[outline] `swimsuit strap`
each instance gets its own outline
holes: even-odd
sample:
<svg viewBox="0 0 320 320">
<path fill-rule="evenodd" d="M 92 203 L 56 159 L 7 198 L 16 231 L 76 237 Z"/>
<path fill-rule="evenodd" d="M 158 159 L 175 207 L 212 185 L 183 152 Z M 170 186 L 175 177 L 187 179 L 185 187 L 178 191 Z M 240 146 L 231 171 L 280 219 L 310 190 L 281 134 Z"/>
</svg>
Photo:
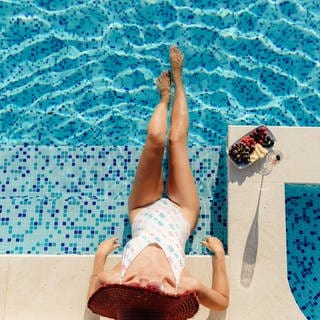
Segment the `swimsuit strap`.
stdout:
<svg viewBox="0 0 320 320">
<path fill-rule="evenodd" d="M 122 260 L 121 277 L 121 283 L 127 270 L 133 261 L 144 248 L 150 244 L 149 239 L 145 236 L 140 236 L 132 239 L 127 243 L 124 249 L 123 254 Z"/>
</svg>

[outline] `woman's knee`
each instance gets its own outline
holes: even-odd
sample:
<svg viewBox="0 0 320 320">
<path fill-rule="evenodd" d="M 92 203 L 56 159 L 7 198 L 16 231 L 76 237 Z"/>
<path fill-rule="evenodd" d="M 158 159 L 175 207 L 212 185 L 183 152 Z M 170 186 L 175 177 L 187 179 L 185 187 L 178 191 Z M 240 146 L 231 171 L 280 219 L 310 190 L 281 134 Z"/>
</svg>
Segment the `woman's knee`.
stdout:
<svg viewBox="0 0 320 320">
<path fill-rule="evenodd" d="M 165 141 L 166 131 L 161 128 L 152 128 L 148 127 L 147 134 L 147 139 L 148 143 L 155 147 L 158 147 L 163 148 L 165 145 Z"/>
<path fill-rule="evenodd" d="M 185 145 L 187 141 L 187 132 L 183 132 L 175 130 L 171 130 L 169 134 L 169 145 L 174 145 L 181 144 Z"/>
</svg>

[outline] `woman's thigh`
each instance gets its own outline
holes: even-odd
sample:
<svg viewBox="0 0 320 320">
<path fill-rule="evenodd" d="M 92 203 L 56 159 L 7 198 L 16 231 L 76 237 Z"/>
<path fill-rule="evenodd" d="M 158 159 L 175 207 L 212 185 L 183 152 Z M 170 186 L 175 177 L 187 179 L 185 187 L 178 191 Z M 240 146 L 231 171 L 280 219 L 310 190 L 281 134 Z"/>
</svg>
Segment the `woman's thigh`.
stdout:
<svg viewBox="0 0 320 320">
<path fill-rule="evenodd" d="M 162 158 L 164 150 L 164 145 L 157 145 L 150 143 L 147 141 L 143 149 L 138 166 L 135 178 L 129 199 L 129 213 L 134 212 L 138 209 L 151 203 L 161 198 L 163 191 L 162 164 Z"/>
<path fill-rule="evenodd" d="M 167 188 L 167 193 L 169 198 L 178 205 L 179 205 L 182 211 L 189 222 L 192 230 L 195 228 L 197 222 L 200 209 L 200 203 L 196 186 L 190 165 L 189 163 L 187 146 L 183 143 L 169 143 L 169 170 Z"/>
</svg>

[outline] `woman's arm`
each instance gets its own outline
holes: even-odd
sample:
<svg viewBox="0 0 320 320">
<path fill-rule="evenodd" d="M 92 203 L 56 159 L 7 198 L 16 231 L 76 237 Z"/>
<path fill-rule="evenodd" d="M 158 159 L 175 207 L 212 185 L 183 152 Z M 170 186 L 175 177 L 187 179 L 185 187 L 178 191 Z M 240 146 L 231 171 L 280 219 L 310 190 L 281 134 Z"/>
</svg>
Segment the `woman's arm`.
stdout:
<svg viewBox="0 0 320 320">
<path fill-rule="evenodd" d="M 121 245 L 117 243 L 117 237 L 107 239 L 102 242 L 99 246 L 96 252 L 94 260 L 92 273 L 90 277 L 87 297 L 89 298 L 97 289 L 98 287 L 98 275 L 102 272 L 104 271 L 104 267 L 107 257 L 112 251 L 116 249 Z"/>
<path fill-rule="evenodd" d="M 205 306 L 211 309 L 218 310 L 225 310 L 229 303 L 229 289 L 227 273 L 225 261 L 225 253 L 222 244 L 220 240 L 214 237 L 207 237 L 207 239 L 201 243 L 206 246 L 209 250 L 215 253 L 215 255 L 212 259 L 212 284 L 211 289 L 201 284 L 199 285 L 198 296 L 200 303 Z"/>
</svg>

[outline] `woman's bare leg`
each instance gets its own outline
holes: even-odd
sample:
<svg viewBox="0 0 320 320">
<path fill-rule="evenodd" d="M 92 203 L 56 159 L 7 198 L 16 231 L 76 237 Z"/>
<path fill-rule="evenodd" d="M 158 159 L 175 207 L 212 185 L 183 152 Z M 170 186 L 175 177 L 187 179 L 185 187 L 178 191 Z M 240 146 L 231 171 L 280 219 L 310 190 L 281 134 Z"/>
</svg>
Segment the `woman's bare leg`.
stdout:
<svg viewBox="0 0 320 320">
<path fill-rule="evenodd" d="M 183 84 L 182 75 L 183 54 L 176 47 L 171 47 L 170 54 L 171 69 L 175 90 L 173 105 L 171 119 L 171 127 L 169 135 L 169 172 L 167 188 L 168 197 L 180 206 L 190 224 L 192 230 L 195 228 L 200 210 L 200 204 L 195 183 L 189 163 L 187 145 L 187 141 L 189 122 L 188 110 L 186 96 Z"/>
<path fill-rule="evenodd" d="M 152 115 L 148 125 L 146 142 L 143 149 L 138 166 L 135 178 L 129 200 L 129 210 L 131 221 L 133 219 L 137 209 L 149 204 L 161 198 L 163 191 L 162 162 L 165 145 L 165 140 L 167 129 L 167 121 L 168 107 L 170 100 L 171 83 L 170 78 L 170 73 L 165 70 L 158 79 L 157 84 L 160 94 L 160 102 L 156 107 Z"/>
</svg>

